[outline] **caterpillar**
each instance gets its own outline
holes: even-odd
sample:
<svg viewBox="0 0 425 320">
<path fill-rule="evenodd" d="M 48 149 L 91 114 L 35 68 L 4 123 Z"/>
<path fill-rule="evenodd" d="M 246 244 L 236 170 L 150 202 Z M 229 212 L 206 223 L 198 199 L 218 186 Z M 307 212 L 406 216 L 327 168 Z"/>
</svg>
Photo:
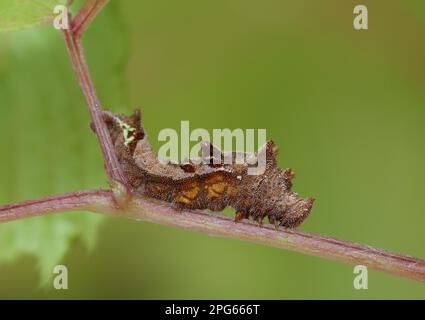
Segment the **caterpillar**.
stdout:
<svg viewBox="0 0 425 320">
<path fill-rule="evenodd" d="M 278 150 L 273 141 L 268 141 L 256 154 L 245 154 L 257 159 L 261 155 L 265 155 L 266 165 L 264 173 L 260 175 L 247 175 L 248 164 L 227 163 L 221 160 L 230 155 L 235 160 L 236 152 L 230 153 L 222 152 L 208 142 L 201 142 L 202 157 L 205 161 L 201 164 L 190 163 L 186 164 L 169 163 L 165 164 L 159 161 L 148 140 L 148 136 L 141 125 L 141 110 L 137 110 L 130 116 L 120 115 L 107 111 L 103 111 L 103 117 L 108 129 L 119 161 L 130 185 L 136 194 L 170 203 L 177 209 L 208 209 L 214 211 L 223 211 L 228 205 L 236 210 L 235 222 L 250 218 L 257 221 L 260 227 L 265 217 L 277 228 L 281 226 L 292 228 L 299 226 L 309 215 L 314 202 L 314 198 L 302 198 L 296 193 L 291 190 L 294 173 L 291 169 L 281 170 L 277 165 L 276 159 Z"/>
</svg>

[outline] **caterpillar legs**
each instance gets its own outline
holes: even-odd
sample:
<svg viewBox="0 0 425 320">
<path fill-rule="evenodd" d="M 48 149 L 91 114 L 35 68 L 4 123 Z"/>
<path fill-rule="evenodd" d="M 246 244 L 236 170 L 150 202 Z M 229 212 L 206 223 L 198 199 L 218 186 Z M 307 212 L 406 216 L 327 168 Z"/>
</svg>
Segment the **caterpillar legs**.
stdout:
<svg viewBox="0 0 425 320">
<path fill-rule="evenodd" d="M 237 224 L 239 222 L 243 219 L 247 219 L 248 218 L 248 214 L 244 212 L 237 212 L 234 220 Z"/>
</svg>

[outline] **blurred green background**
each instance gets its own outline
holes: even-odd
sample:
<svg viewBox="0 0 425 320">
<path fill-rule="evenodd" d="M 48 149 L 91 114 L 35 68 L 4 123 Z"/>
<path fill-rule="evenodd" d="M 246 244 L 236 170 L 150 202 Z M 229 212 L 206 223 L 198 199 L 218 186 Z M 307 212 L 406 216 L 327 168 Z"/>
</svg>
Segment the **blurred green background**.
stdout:
<svg viewBox="0 0 425 320">
<path fill-rule="evenodd" d="M 145 128 L 158 149 L 157 134 L 163 128 L 179 128 L 181 120 L 189 120 L 192 128 L 264 128 L 281 149 L 279 165 L 293 168 L 297 174 L 294 191 L 317 198 L 313 213 L 300 229 L 425 258 L 425 206 L 424 197 L 425 165 L 425 58 L 425 3 L 421 1 L 361 1 L 369 10 L 369 31 L 355 31 L 352 26 L 355 1 L 323 0 L 237 0 L 123 1 L 113 0 L 90 28 L 85 41 L 88 60 L 102 103 L 116 112 L 129 112 L 139 105 L 143 110 Z M 0 225 L 0 298 L 193 298 L 308 299 L 349 298 L 425 298 L 425 284 L 369 270 L 369 290 L 353 289 L 353 267 L 292 252 L 145 223 L 87 213 L 66 213 Z M 89 129 L 89 116 L 68 59 L 61 34 L 48 25 L 38 29 L 0 34 L 0 204 L 84 188 L 107 187 L 96 139 Z M 69 290 L 53 290 L 50 278 L 53 264 L 65 264 L 69 270 Z"/>
</svg>

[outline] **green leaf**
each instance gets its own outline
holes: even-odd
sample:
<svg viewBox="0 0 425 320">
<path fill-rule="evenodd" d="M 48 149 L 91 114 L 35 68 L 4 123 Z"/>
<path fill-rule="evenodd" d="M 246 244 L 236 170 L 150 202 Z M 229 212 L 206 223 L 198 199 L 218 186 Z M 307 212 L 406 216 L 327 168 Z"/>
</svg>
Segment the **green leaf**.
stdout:
<svg viewBox="0 0 425 320">
<path fill-rule="evenodd" d="M 2 104 L 0 111 L 0 204 L 10 203 L 65 192 L 91 188 L 107 187 L 103 164 L 97 140 L 89 127 L 89 114 L 70 62 L 61 33 L 53 28 L 23 30 L 5 35 L 0 40 L 0 51 L 2 55 L 0 62 L 0 100 Z M 11 263 L 23 255 L 37 256 L 43 283 L 47 283 L 56 264 L 62 263 L 67 251 L 75 240 L 79 240 L 89 249 L 94 247 L 98 225 L 104 216 L 92 213 L 78 213 L 73 212 L 33 218 L 9 223 L 0 224 L 0 262 Z M 109 4 L 94 23 L 87 35 L 85 42 L 90 67 L 101 101 L 113 109 L 129 104 L 125 101 L 124 74 L 127 58 L 126 32 L 117 2 Z M 109 42 L 116 45 L 108 47 Z"/>
<path fill-rule="evenodd" d="M 52 23 L 55 16 L 54 9 L 57 5 L 63 5 L 68 2 L 65 0 L 0 0 L 0 31 L 9 31 L 33 27 L 38 25 Z"/>
</svg>

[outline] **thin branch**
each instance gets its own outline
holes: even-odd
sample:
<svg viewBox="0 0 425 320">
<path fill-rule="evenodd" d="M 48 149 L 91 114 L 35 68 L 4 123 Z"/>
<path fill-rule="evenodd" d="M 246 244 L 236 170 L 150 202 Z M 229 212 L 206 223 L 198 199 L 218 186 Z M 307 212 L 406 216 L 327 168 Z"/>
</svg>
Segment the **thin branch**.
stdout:
<svg viewBox="0 0 425 320">
<path fill-rule="evenodd" d="M 72 25 L 72 31 L 74 35 L 77 39 L 81 38 L 85 33 L 87 29 L 97 15 L 110 0 L 87 0 L 83 6 L 79 11 L 76 16 L 73 20 Z"/>
<path fill-rule="evenodd" d="M 97 212 L 97 208 L 104 210 L 108 208 L 116 209 L 116 204 L 113 200 L 111 191 L 107 190 L 86 190 L 50 196 L 41 199 L 25 201 L 10 205 L 0 206 L 0 222 L 7 222 L 24 218 L 42 215 L 50 213 L 56 213 L 75 210 L 84 210 Z"/>
<path fill-rule="evenodd" d="M 84 50 L 81 41 L 81 37 L 95 16 L 107 2 L 103 0 L 88 0 L 77 16 L 79 21 L 72 21 L 70 26 L 75 26 L 76 30 L 74 32 L 72 28 L 63 30 L 67 48 L 72 64 L 74 70 L 88 106 L 94 127 L 102 152 L 105 166 L 110 182 L 114 181 L 118 181 L 122 183 L 128 188 L 127 180 L 118 161 L 112 142 L 111 138 L 102 117 L 102 112 L 99 100 L 85 59 Z"/>
<path fill-rule="evenodd" d="M 425 260 L 409 256 L 389 252 L 368 246 L 297 230 L 281 228 L 277 231 L 271 225 L 266 225 L 261 228 L 256 224 L 247 220 L 236 223 L 229 217 L 223 215 L 201 211 L 176 211 L 168 205 L 159 202 L 136 197 L 128 201 L 124 209 L 118 209 L 112 191 L 92 190 L 55 196 L 33 201 L 28 201 L 12 205 L 0 207 L 0 221 L 10 221 L 26 217 L 61 211 L 77 210 L 86 210 L 100 213 L 104 213 L 176 227 L 208 234 L 215 236 L 221 236 L 294 251 L 344 263 L 356 265 L 365 265 L 376 270 L 403 277 L 425 282 Z"/>
</svg>

